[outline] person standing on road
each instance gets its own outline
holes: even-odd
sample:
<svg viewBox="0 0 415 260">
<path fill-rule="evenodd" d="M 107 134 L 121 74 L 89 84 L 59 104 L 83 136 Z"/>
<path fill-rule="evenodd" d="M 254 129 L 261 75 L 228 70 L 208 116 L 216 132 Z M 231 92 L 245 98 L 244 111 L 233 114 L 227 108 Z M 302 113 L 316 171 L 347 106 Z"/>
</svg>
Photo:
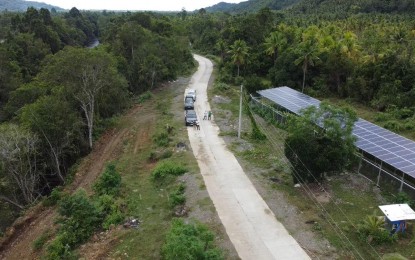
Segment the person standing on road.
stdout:
<svg viewBox="0 0 415 260">
<path fill-rule="evenodd" d="M 198 120 L 196 120 L 194 124 L 195 124 L 196 128 L 196 130 L 200 130 L 200 124 Z"/>
<path fill-rule="evenodd" d="M 206 120 L 208 115 L 208 112 L 206 111 L 205 110 L 203 120 Z"/>
<path fill-rule="evenodd" d="M 208 113 L 208 120 L 211 120 L 212 112 L 210 110 Z"/>
</svg>

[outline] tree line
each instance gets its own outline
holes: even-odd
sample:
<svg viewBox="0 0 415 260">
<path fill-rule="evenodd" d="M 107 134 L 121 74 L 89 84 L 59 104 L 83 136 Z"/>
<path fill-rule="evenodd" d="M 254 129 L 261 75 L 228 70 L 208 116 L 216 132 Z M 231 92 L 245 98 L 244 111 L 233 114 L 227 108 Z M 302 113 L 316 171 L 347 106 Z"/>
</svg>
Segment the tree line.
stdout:
<svg viewBox="0 0 415 260">
<path fill-rule="evenodd" d="M 247 13 L 236 15 L 198 13 L 186 18 L 193 47 L 205 53 L 212 53 L 220 57 L 219 66 L 222 80 L 229 83 L 244 83 L 251 93 L 258 89 L 273 86 L 287 86 L 318 96 L 332 96 L 351 99 L 381 111 L 399 110 L 403 118 L 414 116 L 415 100 L 415 62 L 414 58 L 415 42 L 414 17 L 409 15 L 375 13 L 365 14 L 347 14 L 345 18 L 337 14 L 324 16 L 318 15 L 302 15 L 292 11 L 282 11 L 274 12 L 266 8 L 256 13 Z"/>
<path fill-rule="evenodd" d="M 25 13 L 0 13 L 1 26 L 0 31 L 0 197 L 1 204 L 6 201 L 21 209 L 32 203 L 51 191 L 54 187 L 65 183 L 73 165 L 91 150 L 97 137 L 111 122 L 112 118 L 130 106 L 133 97 L 156 86 L 161 82 L 175 79 L 194 66 L 187 39 L 181 21 L 175 16 L 169 17 L 148 13 L 81 12 L 75 8 L 66 13 L 51 13 L 46 9 L 28 8 Z M 86 48 L 97 37 L 101 43 L 97 48 Z"/>
</svg>

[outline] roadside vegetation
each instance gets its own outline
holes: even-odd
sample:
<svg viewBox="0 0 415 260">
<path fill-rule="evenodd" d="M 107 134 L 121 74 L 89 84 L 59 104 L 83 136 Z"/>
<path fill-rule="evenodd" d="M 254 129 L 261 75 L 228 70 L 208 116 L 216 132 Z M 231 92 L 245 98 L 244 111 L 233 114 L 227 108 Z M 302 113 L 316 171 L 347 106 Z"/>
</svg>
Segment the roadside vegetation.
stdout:
<svg viewBox="0 0 415 260">
<path fill-rule="evenodd" d="M 224 83 L 216 82 L 209 95 L 212 102 L 215 120 L 221 129 L 221 135 L 227 140 L 228 146 L 236 155 L 249 176 L 271 207 L 275 204 L 274 200 L 282 194 L 290 204 L 295 205 L 297 213 L 282 210 L 278 207 L 275 213 L 277 217 L 300 243 L 304 230 L 308 230 L 317 235 L 316 240 L 323 238 L 329 240 L 331 248 L 327 251 L 335 250 L 339 258 L 355 258 L 374 259 L 379 258 L 388 253 L 397 253 L 409 258 L 414 254 L 411 237 L 413 233 L 411 226 L 406 233 L 390 236 L 388 231 L 384 228 L 383 214 L 377 206 L 391 203 L 413 203 L 413 199 L 404 194 L 394 195 L 381 191 L 375 185 L 356 173 L 356 164 L 349 170 L 343 169 L 335 175 L 331 174 L 322 176 L 319 183 L 304 183 L 298 187 L 294 187 L 295 180 L 290 160 L 286 158 L 284 146 L 288 137 L 294 132 L 289 132 L 290 127 L 278 124 L 272 117 L 265 114 L 260 115 L 253 110 L 253 114 L 259 130 L 266 135 L 266 140 L 253 138 L 253 128 L 249 118 L 249 113 L 244 112 L 242 122 L 242 140 L 237 139 L 237 128 L 239 101 L 238 92 L 239 86 L 228 85 L 224 88 Z M 300 217 L 301 223 L 291 226 L 290 213 Z M 299 135 L 308 134 L 301 130 Z M 244 103 L 244 110 L 250 104 Z M 310 171 L 305 171 L 306 176 L 310 175 Z M 308 119 L 297 119 L 302 122 Z M 333 167 L 330 163 L 325 167 Z M 219 102 L 226 99 L 227 103 Z M 234 125 L 231 130 L 228 125 Z M 312 176 L 311 182 L 316 182 Z M 323 253 L 320 257 L 324 259 Z"/>
<path fill-rule="evenodd" d="M 217 79 L 210 93 L 216 122 L 221 126 L 221 134 L 245 166 L 261 169 L 261 174 L 256 175 L 267 189 L 286 195 L 288 201 L 296 206 L 309 230 L 329 240 L 341 258 L 377 258 L 386 253 L 398 252 L 409 259 L 414 257 L 412 230 L 403 235 L 388 236 L 382 226 L 377 205 L 392 202 L 413 202 L 405 193 L 394 197 L 383 193 L 345 166 L 351 166 L 351 147 L 338 145 L 332 150 L 325 150 L 324 145 L 338 144 L 341 137 L 351 142 L 348 136 L 336 134 L 337 140 L 328 139 L 326 134 L 300 120 L 288 127 L 277 125 L 264 113 L 261 118 L 245 104 L 242 140 L 236 140 L 239 85 L 244 84 L 247 93 L 274 86 L 288 86 L 334 104 L 351 104 L 357 108 L 357 115 L 414 139 L 415 101 L 414 17 L 406 14 L 415 7 L 411 1 L 343 1 L 302 1 L 290 10 L 274 11 L 268 8 L 236 15 L 208 13 L 203 8 L 199 12 L 162 15 L 149 12 L 125 13 L 101 12 L 82 12 L 74 8 L 65 14 L 29 8 L 23 13 L 4 12 L 0 14 L 0 152 L 0 236 L 11 222 L 27 209 L 41 201 L 46 209 L 56 209 L 59 213 L 57 228 L 44 231 L 33 243 L 33 250 L 49 259 L 74 258 L 85 253 L 80 245 L 92 239 L 97 231 L 114 232 L 114 243 L 104 252 L 114 258 L 135 257 L 142 259 L 173 258 L 179 256 L 187 259 L 189 253 L 200 259 L 219 259 L 227 257 L 217 250 L 213 235 L 204 225 L 193 219 L 175 220 L 186 216 L 187 186 L 182 179 L 199 171 L 190 151 L 178 149 L 178 145 L 187 147 L 182 117 L 174 114 L 175 104 L 171 101 L 181 94 L 170 88 L 160 89 L 162 85 L 192 71 L 194 64 L 189 46 L 199 53 L 207 54 L 216 61 Z M 120 130 L 122 144 L 113 159 L 93 186 L 71 193 L 68 185 L 79 177 L 78 166 L 109 128 Z M 306 180 L 297 188 L 293 188 L 292 167 L 301 168 L 295 162 L 297 154 L 304 152 L 304 139 L 319 148 L 302 155 L 303 159 L 311 153 L 315 155 L 307 164 L 318 176 L 319 184 L 309 184 L 307 169 L 302 169 Z M 139 221 L 139 229 L 119 230 L 120 224 L 131 218 Z M 213 208 L 209 199 L 197 202 L 206 210 Z M 92 49 L 86 47 L 98 38 L 101 45 Z M 295 155 L 283 150 L 287 143 L 295 149 Z M 327 165 L 334 153 L 336 158 L 336 165 Z M 300 231 L 291 228 L 293 235 L 301 239 Z M 192 252 L 180 250 L 184 246 L 196 249 Z M 316 131 L 317 135 L 309 136 L 307 131 Z M 125 110 L 132 114 L 121 117 Z M 337 174 L 326 176 L 327 170 Z M 224 231 L 210 223 L 220 233 Z M 329 170 L 319 166 L 333 166 Z"/>
<path fill-rule="evenodd" d="M 38 202 L 42 197 L 47 195 L 56 187 L 70 182 L 70 169 L 82 158 L 91 152 L 95 142 L 106 129 L 114 126 L 115 118 L 131 106 L 134 98 L 166 81 L 176 79 L 178 75 L 189 72 L 195 65 L 180 25 L 175 22 L 175 18 L 166 20 L 151 13 L 138 13 L 123 15 L 112 13 L 101 14 L 89 12 L 81 12 L 75 8 L 66 13 L 52 13 L 46 9 L 29 8 L 25 13 L 0 13 L 0 19 L 3 26 L 0 30 L 0 67 L 3 72 L 0 81 L 0 141 L 2 150 L 0 154 L 0 206 L 7 212 L 2 216 L 0 226 L 2 231 L 25 208 Z M 94 48 L 86 48 L 89 44 L 99 38 L 101 44 Z"/>
</svg>

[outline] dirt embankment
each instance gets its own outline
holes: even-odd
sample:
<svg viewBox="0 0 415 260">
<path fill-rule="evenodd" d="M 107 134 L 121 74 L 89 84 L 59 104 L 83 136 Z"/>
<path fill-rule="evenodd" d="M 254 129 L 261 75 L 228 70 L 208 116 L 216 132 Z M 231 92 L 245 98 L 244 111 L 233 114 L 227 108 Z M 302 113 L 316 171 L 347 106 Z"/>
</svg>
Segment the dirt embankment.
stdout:
<svg viewBox="0 0 415 260">
<path fill-rule="evenodd" d="M 12 227 L 7 230 L 4 238 L 0 242 L 0 259 L 39 259 L 42 252 L 33 250 L 33 242 L 48 231 L 54 231 L 56 227 L 55 223 L 57 212 L 55 208 L 46 208 L 40 204 L 25 212 L 23 217 L 19 218 Z M 122 147 L 122 142 L 129 134 L 129 126 L 121 129 L 112 129 L 108 131 L 96 142 L 92 152 L 84 159 L 80 165 L 72 183 L 66 187 L 66 191 L 72 193 L 81 188 L 85 189 L 87 192 L 91 192 L 91 186 L 103 170 L 107 162 L 116 159 Z M 144 116 L 137 116 L 145 114 L 142 107 L 138 105 L 130 110 L 126 116 L 127 121 L 137 124 L 144 123 L 148 123 L 148 118 Z M 146 135 L 146 133 L 136 133 L 139 135 Z M 135 120 L 128 120 L 128 118 L 133 119 Z"/>
</svg>

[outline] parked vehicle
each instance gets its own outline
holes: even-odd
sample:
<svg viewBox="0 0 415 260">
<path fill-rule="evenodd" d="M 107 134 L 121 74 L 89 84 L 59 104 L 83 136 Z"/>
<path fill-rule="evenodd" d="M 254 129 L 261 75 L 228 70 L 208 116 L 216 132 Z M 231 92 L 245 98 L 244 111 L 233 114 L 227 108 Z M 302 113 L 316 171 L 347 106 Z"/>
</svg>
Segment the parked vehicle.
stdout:
<svg viewBox="0 0 415 260">
<path fill-rule="evenodd" d="M 194 101 L 192 97 L 186 97 L 185 100 L 184 105 L 184 109 L 187 110 L 192 109 L 193 111 L 194 107 Z"/>
<path fill-rule="evenodd" d="M 197 115 L 195 111 L 196 110 L 186 110 L 185 113 L 185 125 L 188 126 L 193 126 L 197 120 Z"/>
<path fill-rule="evenodd" d="M 196 101 L 196 90 L 194 89 L 187 89 L 185 93 L 186 93 L 185 97 L 189 97 L 189 96 L 193 98 L 193 101 Z"/>
</svg>

